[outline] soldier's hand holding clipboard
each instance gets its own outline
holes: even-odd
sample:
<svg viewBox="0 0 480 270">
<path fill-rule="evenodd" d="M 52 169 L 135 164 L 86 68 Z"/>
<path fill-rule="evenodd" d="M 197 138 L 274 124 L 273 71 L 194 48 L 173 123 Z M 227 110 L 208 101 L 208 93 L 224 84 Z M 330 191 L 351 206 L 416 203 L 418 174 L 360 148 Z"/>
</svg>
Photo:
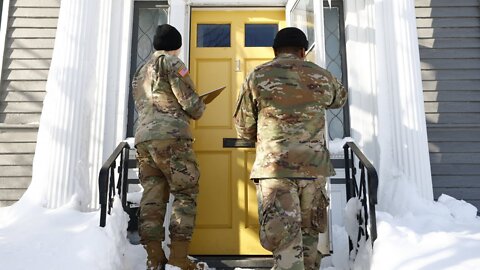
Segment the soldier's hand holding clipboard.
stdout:
<svg viewBox="0 0 480 270">
<path fill-rule="evenodd" d="M 223 86 L 221 87 L 208 92 L 201 95 L 200 96 L 201 99 L 203 99 L 204 103 L 207 104 L 211 103 L 226 87 L 227 86 Z"/>
</svg>

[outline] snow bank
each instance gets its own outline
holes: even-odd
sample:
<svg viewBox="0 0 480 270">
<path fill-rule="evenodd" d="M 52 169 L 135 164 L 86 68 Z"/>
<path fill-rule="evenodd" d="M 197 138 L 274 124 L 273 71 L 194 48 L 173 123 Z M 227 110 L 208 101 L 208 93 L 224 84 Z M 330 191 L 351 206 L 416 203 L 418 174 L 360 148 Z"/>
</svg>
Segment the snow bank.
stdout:
<svg viewBox="0 0 480 270">
<path fill-rule="evenodd" d="M 399 178 L 384 184 L 379 205 L 382 211 L 377 211 L 377 220 L 378 236 L 375 245 L 371 269 L 375 270 L 394 269 L 399 270 L 416 269 L 429 270 L 452 269 L 461 270 L 480 269 L 480 218 L 476 216 L 477 210 L 474 206 L 462 200 L 458 200 L 447 195 L 441 195 L 437 202 L 421 198 L 409 181 Z"/>
<path fill-rule="evenodd" d="M 333 155 L 343 154 L 344 152 L 343 146 L 348 142 L 352 142 L 354 141 L 353 138 L 347 137 L 346 137 L 342 139 L 336 138 L 335 139 L 328 142 L 328 146 L 329 152 Z"/>
<path fill-rule="evenodd" d="M 32 204 L 24 203 L 17 203 L 12 206 L 0 209 L 0 260 L 2 269 L 15 270 L 19 269 L 61 270 L 65 269 L 74 270 L 101 270 L 124 269 L 124 256 L 128 242 L 126 238 L 126 230 L 128 219 L 117 197 L 111 215 L 107 216 L 107 226 L 103 228 L 99 227 L 99 211 L 85 213 L 78 210 L 74 198 L 68 205 L 55 209 L 48 209 Z"/>
<path fill-rule="evenodd" d="M 466 202 L 444 194 L 439 197 L 438 202 L 423 199 L 411 184 L 411 182 L 399 177 L 389 181 L 385 181 L 379 191 L 379 203 L 377 207 L 377 231 L 378 235 L 372 251 L 370 240 L 361 239 L 357 253 L 352 252 L 348 257 L 348 241 L 346 237 L 347 232 L 356 247 L 358 229 L 357 222 L 357 213 L 362 210 L 360 202 L 357 198 L 350 199 L 344 210 L 344 221 L 345 227 L 333 226 L 333 233 L 334 255 L 322 261 L 322 270 L 342 270 L 346 269 L 365 270 L 463 270 L 480 269 L 480 219 L 477 215 L 477 208 Z"/>
<path fill-rule="evenodd" d="M 463 200 L 457 200 L 454 198 L 445 194 L 443 194 L 438 198 L 438 202 L 446 206 L 449 210 L 452 216 L 459 221 L 464 222 L 468 222 L 475 221 L 477 213 L 477 208 L 474 206 L 468 203 Z"/>
<path fill-rule="evenodd" d="M 397 269 L 420 269 L 424 270 L 455 269 L 461 270 L 480 269 L 480 219 L 478 218 L 470 223 L 464 223 L 452 216 L 448 217 L 441 215 L 415 215 L 410 213 L 403 216 L 396 216 L 383 212 L 377 212 L 378 222 L 378 238 L 375 243 L 372 270 Z"/>
</svg>

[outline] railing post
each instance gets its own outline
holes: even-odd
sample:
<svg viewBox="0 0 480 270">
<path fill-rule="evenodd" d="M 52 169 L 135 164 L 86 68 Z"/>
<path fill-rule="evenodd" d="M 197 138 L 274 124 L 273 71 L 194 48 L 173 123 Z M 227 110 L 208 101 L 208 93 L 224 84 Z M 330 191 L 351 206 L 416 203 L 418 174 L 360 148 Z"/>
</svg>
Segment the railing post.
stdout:
<svg viewBox="0 0 480 270">
<path fill-rule="evenodd" d="M 377 204 L 378 178 L 378 176 L 376 171 L 370 171 L 372 172 L 368 172 L 368 176 L 369 200 L 370 217 L 371 219 L 370 228 L 372 241 L 372 249 L 373 247 L 374 242 L 377 238 L 377 234 L 376 217 L 375 204 Z"/>
<path fill-rule="evenodd" d="M 114 202 L 115 188 L 121 198 L 123 208 L 126 212 L 127 204 L 128 182 L 128 168 L 129 146 L 127 142 L 121 142 L 110 156 L 104 163 L 99 174 L 99 192 L 100 214 L 100 226 L 105 228 L 107 212 L 109 215 Z M 118 181 L 116 186 L 115 176 L 117 165 L 116 161 L 120 155 L 120 161 L 118 169 Z"/>
<path fill-rule="evenodd" d="M 108 189 L 107 191 L 108 183 L 108 175 L 105 175 L 109 172 L 103 169 L 102 169 L 99 174 L 99 193 L 100 213 L 100 227 L 105 227 L 106 223 L 107 205 L 107 197 Z"/>
<path fill-rule="evenodd" d="M 347 201 L 354 196 L 352 193 L 353 189 L 351 187 L 350 165 L 350 158 L 348 148 L 349 150 L 349 146 L 350 145 L 346 144 L 342 147 L 344 148 L 344 161 L 345 171 L 346 191 L 346 195 Z"/>
<path fill-rule="evenodd" d="M 365 239 L 368 241 L 369 235 L 368 229 L 370 229 L 370 233 L 372 248 L 377 236 L 375 205 L 377 202 L 378 176 L 375 169 L 371 163 L 353 142 L 347 142 L 344 146 L 345 169 L 346 185 L 347 200 L 353 197 L 357 197 L 360 201 L 362 205 L 362 209 L 358 216 L 359 226 L 359 232 L 357 236 L 357 245 L 362 235 L 365 235 Z M 354 160 L 355 156 L 359 159 L 358 166 L 360 170 L 359 189 L 356 177 L 356 168 Z M 350 250 L 354 249 L 350 238 L 349 240 L 350 246 Z"/>
<path fill-rule="evenodd" d="M 129 153 L 129 149 L 128 147 L 124 149 L 124 157 L 122 167 L 123 165 L 122 182 L 122 205 L 125 210 L 127 207 L 127 196 L 129 184 L 128 181 L 128 169 Z"/>
</svg>

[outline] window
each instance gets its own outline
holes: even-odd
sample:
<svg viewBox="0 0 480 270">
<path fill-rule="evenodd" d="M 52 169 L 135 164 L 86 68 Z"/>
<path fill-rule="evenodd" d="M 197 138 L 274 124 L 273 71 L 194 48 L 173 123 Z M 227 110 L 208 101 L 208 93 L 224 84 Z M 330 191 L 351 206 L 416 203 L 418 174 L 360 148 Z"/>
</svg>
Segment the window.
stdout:
<svg viewBox="0 0 480 270">
<path fill-rule="evenodd" d="M 137 23 L 137 41 L 137 68 L 148 60 L 150 56 L 154 51 L 153 44 L 153 38 L 155 34 L 157 26 L 163 24 L 167 23 L 168 19 L 168 8 L 139 8 L 138 12 Z"/>
<path fill-rule="evenodd" d="M 326 64 L 326 68 L 347 87 L 346 68 L 345 43 L 344 39 L 342 1 L 338 0 L 331 0 L 331 8 L 326 0 L 323 3 L 324 23 Z M 301 29 L 306 35 L 309 42 L 309 47 L 306 57 L 307 61 L 315 62 L 315 42 L 314 21 L 315 17 L 313 0 L 298 0 L 290 12 L 292 25 Z M 327 110 L 328 136 L 330 140 L 337 138 L 342 138 L 350 135 L 348 104 L 340 109 Z"/>
<path fill-rule="evenodd" d="M 134 1 L 134 14 L 132 36 L 131 63 L 130 72 L 130 77 L 132 80 L 135 71 L 149 59 L 154 50 L 153 45 L 153 38 L 155 34 L 157 26 L 168 22 L 168 1 Z M 132 137 L 136 128 L 137 120 L 138 116 L 136 112 L 132 95 L 130 93 L 129 97 L 127 131 L 127 137 Z"/>
<path fill-rule="evenodd" d="M 341 44 L 342 44 L 343 40 L 341 36 L 340 25 L 340 11 L 339 7 L 333 7 L 331 8 L 324 8 L 324 26 L 325 44 L 326 68 L 347 87 L 346 82 L 344 66 L 344 51 Z M 347 115 L 344 114 L 349 110 L 344 110 L 347 106 L 340 109 L 334 109 L 328 110 L 327 116 L 329 128 L 329 139 L 342 138 L 349 135 L 348 133 L 345 119 L 349 120 Z"/>
<path fill-rule="evenodd" d="M 314 13 L 313 0 L 299 0 L 291 12 L 291 19 L 293 26 L 294 26 L 302 30 L 306 35 L 309 42 L 309 49 L 313 45 L 315 41 L 314 28 Z"/>
<path fill-rule="evenodd" d="M 245 47 L 270 47 L 273 45 L 273 41 L 275 36 L 278 31 L 278 24 L 245 24 Z"/>
<path fill-rule="evenodd" d="M 197 24 L 197 47 L 230 47 L 231 42 L 230 37 L 230 24 Z"/>
</svg>

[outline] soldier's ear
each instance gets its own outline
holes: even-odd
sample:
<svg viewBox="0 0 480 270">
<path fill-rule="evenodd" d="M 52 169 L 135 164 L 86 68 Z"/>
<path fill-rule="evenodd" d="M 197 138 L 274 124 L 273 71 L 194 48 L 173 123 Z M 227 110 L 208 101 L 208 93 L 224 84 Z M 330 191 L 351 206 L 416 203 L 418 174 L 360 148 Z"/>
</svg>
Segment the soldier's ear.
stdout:
<svg viewBox="0 0 480 270">
<path fill-rule="evenodd" d="M 306 55 L 306 52 L 304 48 L 301 48 L 300 55 L 301 58 L 304 59 Z"/>
</svg>

